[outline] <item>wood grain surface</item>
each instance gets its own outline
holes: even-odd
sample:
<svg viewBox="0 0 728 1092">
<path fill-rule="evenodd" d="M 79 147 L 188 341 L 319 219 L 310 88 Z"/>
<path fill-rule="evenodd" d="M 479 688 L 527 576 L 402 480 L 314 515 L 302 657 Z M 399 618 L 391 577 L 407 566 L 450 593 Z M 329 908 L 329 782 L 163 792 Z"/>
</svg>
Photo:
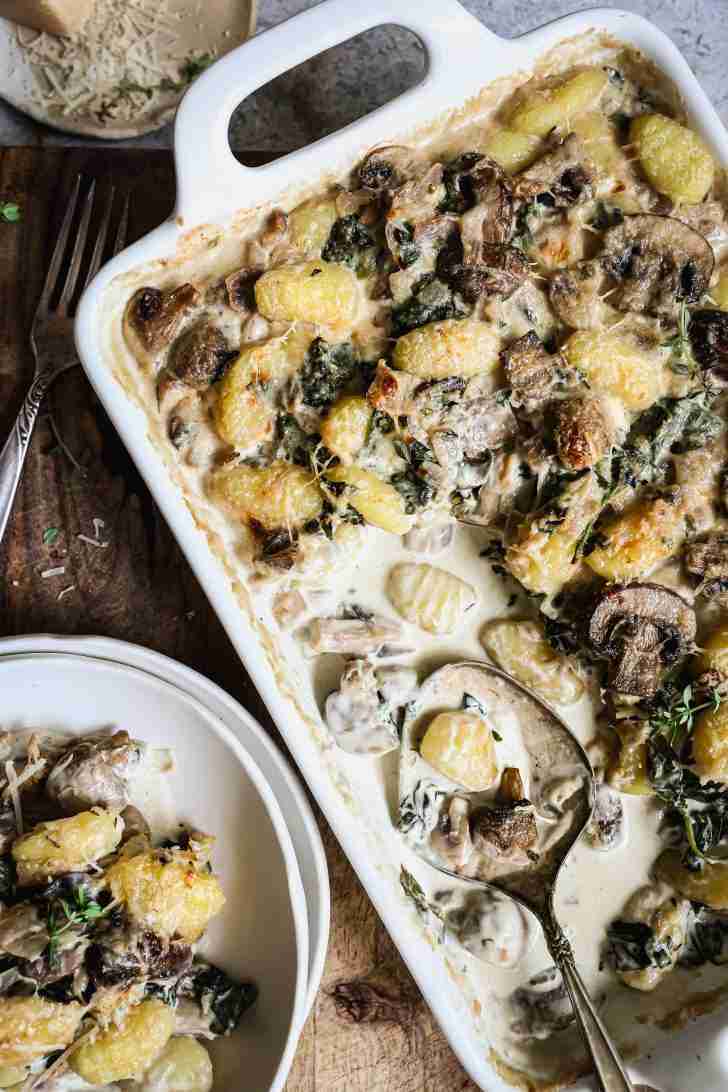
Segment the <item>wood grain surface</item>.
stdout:
<svg viewBox="0 0 728 1092">
<path fill-rule="evenodd" d="M 171 656 L 211 677 L 248 708 L 274 737 L 277 733 L 255 690 L 142 481 L 79 367 L 62 375 L 50 393 L 37 426 L 5 541 L 0 548 L 0 636 L 30 633 L 97 634 L 136 642 Z M 323 818 L 317 812 L 329 863 L 333 906 L 331 941 L 321 989 L 303 1034 L 286 1090 L 294 1092 L 475 1092 L 431 1016 L 373 908 Z M 28 338 L 31 321 L 71 184 L 79 170 L 132 195 L 130 240 L 156 226 L 172 209 L 173 168 L 169 153 L 136 149 L 24 149 L 6 149 L 0 153 L 0 200 L 19 202 L 24 213 L 21 224 L 0 224 L 0 439 L 6 436 L 33 373 Z M 94 520 L 104 520 L 100 538 L 109 544 L 101 549 L 80 540 L 79 533 L 94 539 Z M 62 574 L 42 576 L 61 567 Z"/>
</svg>

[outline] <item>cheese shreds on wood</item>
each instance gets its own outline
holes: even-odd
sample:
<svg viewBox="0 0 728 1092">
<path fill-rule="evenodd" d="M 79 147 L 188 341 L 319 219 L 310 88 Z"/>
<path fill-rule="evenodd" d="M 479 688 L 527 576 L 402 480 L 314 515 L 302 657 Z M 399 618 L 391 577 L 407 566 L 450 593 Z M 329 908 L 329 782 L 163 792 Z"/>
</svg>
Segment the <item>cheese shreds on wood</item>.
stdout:
<svg viewBox="0 0 728 1092">
<path fill-rule="evenodd" d="M 56 35 L 65 35 L 77 32 L 92 13 L 96 0 L 0 0 L 0 16 L 25 26 Z"/>
<path fill-rule="evenodd" d="M 80 32 L 59 36 L 18 27 L 17 40 L 25 60 L 30 65 L 34 81 L 33 96 L 37 104 L 52 114 L 68 118 L 94 119 L 98 124 L 134 123 L 176 103 L 184 89 L 212 58 L 208 56 L 181 54 L 177 30 L 181 14 L 169 12 L 168 0 L 97 0 Z"/>
</svg>

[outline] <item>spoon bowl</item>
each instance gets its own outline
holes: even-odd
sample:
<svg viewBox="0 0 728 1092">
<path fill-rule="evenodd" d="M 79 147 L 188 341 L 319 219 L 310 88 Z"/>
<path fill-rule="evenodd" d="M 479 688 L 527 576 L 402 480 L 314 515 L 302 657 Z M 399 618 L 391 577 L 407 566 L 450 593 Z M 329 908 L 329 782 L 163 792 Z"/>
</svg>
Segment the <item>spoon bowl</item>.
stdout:
<svg viewBox="0 0 728 1092">
<path fill-rule="evenodd" d="M 416 700 L 407 705 L 403 724 L 400 772 L 400 829 L 415 852 L 440 873 L 483 889 L 498 890 L 527 908 L 541 924 L 550 953 L 563 976 L 579 1026 L 593 1060 L 600 1092 L 633 1092 L 627 1073 L 594 1007 L 576 967 L 572 948 L 554 913 L 554 893 L 560 871 L 591 818 L 595 794 L 593 770 L 585 750 L 562 719 L 540 697 L 504 671 L 485 662 L 463 661 L 440 667 L 423 682 Z M 464 791 L 462 786 L 438 774 L 438 782 L 428 778 L 427 765 L 419 753 L 419 744 L 434 713 L 475 708 L 498 730 L 507 763 L 517 768 L 524 778 L 524 789 L 535 810 L 538 834 L 532 850 L 494 860 L 491 855 L 471 853 L 470 833 L 453 828 L 451 800 L 465 801 L 465 822 L 469 824 L 470 809 L 495 803 L 492 791 Z M 443 846 L 453 850 L 451 859 L 443 860 Z M 513 802 L 513 808 L 523 807 L 528 801 Z M 447 838 L 436 837 L 445 825 Z"/>
</svg>

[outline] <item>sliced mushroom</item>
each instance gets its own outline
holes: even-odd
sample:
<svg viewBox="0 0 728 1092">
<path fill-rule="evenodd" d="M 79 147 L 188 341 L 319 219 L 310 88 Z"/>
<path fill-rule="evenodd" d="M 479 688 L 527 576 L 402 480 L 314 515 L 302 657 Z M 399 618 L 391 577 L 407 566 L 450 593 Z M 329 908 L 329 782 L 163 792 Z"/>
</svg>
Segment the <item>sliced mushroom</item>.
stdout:
<svg viewBox="0 0 728 1092">
<path fill-rule="evenodd" d="M 514 186 L 515 196 L 527 201 L 541 197 L 541 203 L 554 208 L 566 207 L 581 201 L 589 200 L 593 195 L 596 168 L 587 156 L 582 140 L 573 132 L 552 150 L 538 160 L 530 167 L 517 176 Z"/>
<path fill-rule="evenodd" d="M 585 836 L 589 844 L 593 849 L 606 852 L 622 847 L 626 842 L 627 833 L 626 818 L 620 794 L 610 786 L 602 782 L 596 788 L 594 810 L 585 831 Z"/>
<path fill-rule="evenodd" d="M 595 329 L 603 326 L 610 314 L 614 314 L 614 310 L 602 297 L 605 287 L 606 273 L 601 262 L 591 259 L 577 263 L 571 268 L 557 271 L 551 278 L 549 288 L 549 297 L 554 310 L 563 323 L 574 329 Z"/>
<path fill-rule="evenodd" d="M 535 935 L 529 913 L 511 899 L 494 890 L 486 889 L 469 891 L 461 904 L 447 910 L 444 919 L 447 934 L 474 957 L 492 965 L 508 968 L 516 966 L 525 955 L 532 944 Z"/>
<path fill-rule="evenodd" d="M 568 993 L 559 973 L 554 967 L 531 978 L 526 986 L 518 988 L 511 997 L 511 1004 L 515 1018 L 509 1029 L 516 1040 L 543 1040 L 569 1027 L 575 1019 L 572 1005 Z"/>
<path fill-rule="evenodd" d="M 471 818 L 471 834 L 474 850 L 488 856 L 517 863 L 527 863 L 530 859 L 529 852 L 536 843 L 538 834 L 534 812 L 528 800 L 515 803 L 481 807 L 474 812 Z"/>
<path fill-rule="evenodd" d="M 728 312 L 715 309 L 694 311 L 691 316 L 688 331 L 693 354 L 700 364 L 706 369 L 714 369 L 719 373 L 728 374 Z"/>
<path fill-rule="evenodd" d="M 220 377 L 224 370 L 237 355 L 236 350 L 231 350 L 221 330 L 216 326 L 204 318 L 184 332 L 173 345 L 168 359 L 168 370 L 175 379 L 196 390 L 204 390 Z"/>
<path fill-rule="evenodd" d="M 700 580 L 696 594 L 701 594 L 724 605 L 728 596 L 728 532 L 717 531 L 702 539 L 689 542 L 685 548 L 683 561 L 686 571 Z"/>
<path fill-rule="evenodd" d="M 455 526 L 451 521 L 447 523 L 438 523 L 415 527 L 404 536 L 402 540 L 403 546 L 410 551 L 432 555 L 440 554 L 451 545 L 454 536 Z"/>
<path fill-rule="evenodd" d="M 122 810 L 129 802 L 129 783 L 140 765 L 144 752 L 144 745 L 130 738 L 127 732 L 121 731 L 102 738 L 87 737 L 71 748 L 53 766 L 46 783 L 46 792 L 66 813 L 71 814 L 90 807 L 99 806 Z"/>
<path fill-rule="evenodd" d="M 482 297 L 495 297 L 506 299 L 523 284 L 529 273 L 528 259 L 521 250 L 513 246 L 488 243 L 482 243 L 476 258 L 470 261 L 458 260 L 457 250 L 443 251 L 438 262 L 438 272 L 445 281 L 468 302 L 474 303 Z"/>
<path fill-rule="evenodd" d="M 580 397 L 568 398 L 558 403 L 555 412 L 556 421 L 555 430 L 556 449 L 560 460 L 570 471 L 593 467 L 610 451 L 616 440 L 617 434 L 614 420 L 602 399 L 593 395 L 585 395 Z"/>
<path fill-rule="evenodd" d="M 462 229 L 465 238 L 468 218 L 477 210 L 480 223 L 480 241 L 485 244 L 503 244 L 509 241 L 513 233 L 515 219 L 512 187 L 510 179 L 495 161 L 483 156 L 474 166 L 470 173 L 470 179 L 476 202 L 475 208 L 463 216 Z"/>
<path fill-rule="evenodd" d="M 130 346 L 146 360 L 155 356 L 170 344 L 176 335 L 185 316 L 199 302 L 199 292 L 190 284 L 186 283 L 171 291 L 163 291 L 157 288 L 148 286 L 140 288 L 132 297 L 127 306 L 124 319 L 124 331 Z"/>
<path fill-rule="evenodd" d="M 408 695 L 416 684 L 416 673 L 410 669 L 399 669 L 408 672 L 407 677 L 396 679 L 381 677 L 368 660 L 352 660 L 346 667 L 341 677 L 340 688 L 329 695 L 325 704 L 325 720 L 337 745 L 350 753 L 362 755 L 377 755 L 386 753 L 398 747 L 398 737 L 395 720 L 400 699 Z"/>
<path fill-rule="evenodd" d="M 256 311 L 254 287 L 256 281 L 260 276 L 263 270 L 244 267 L 228 275 L 225 281 L 225 286 L 228 305 L 235 311 L 246 315 Z"/>
<path fill-rule="evenodd" d="M 506 767 L 503 771 L 498 791 L 498 799 L 501 804 L 514 804 L 525 800 L 525 793 L 523 781 L 520 771 L 517 767 Z"/>
<path fill-rule="evenodd" d="M 413 168 L 413 152 L 405 146 L 391 145 L 373 149 L 363 160 L 358 171 L 359 180 L 363 188 L 375 193 L 391 191 L 402 185 Z"/>
<path fill-rule="evenodd" d="M 362 612 L 358 616 L 348 617 L 322 617 L 313 619 L 305 629 L 302 635 L 302 641 L 305 653 L 310 656 L 333 653 L 345 656 L 372 656 L 381 655 L 400 643 L 403 635 L 401 624 L 378 614 Z"/>
<path fill-rule="evenodd" d="M 609 682 L 612 689 L 625 694 L 647 696 L 654 694 L 659 688 L 664 671 L 690 651 L 696 634 L 696 618 L 692 608 L 680 595 L 664 586 L 653 583 L 635 583 L 607 587 L 589 621 L 589 638 L 596 655 L 609 660 Z"/>
<path fill-rule="evenodd" d="M 453 796 L 446 807 L 441 810 L 436 827 L 432 834 L 431 839 L 433 848 L 452 870 L 457 871 L 465 867 L 472 856 L 473 850 L 469 820 L 469 802 L 461 797 Z"/>
<path fill-rule="evenodd" d="M 512 404 L 519 405 L 533 401 L 542 402 L 552 395 L 562 379 L 559 369 L 563 366 L 562 358 L 548 353 L 545 347 L 534 331 L 529 331 L 501 352 L 501 358 L 504 368 L 507 382 L 512 390 Z"/>
<path fill-rule="evenodd" d="M 673 315 L 679 302 L 697 303 L 708 288 L 715 262 L 712 248 L 702 235 L 676 218 L 649 214 L 625 216 L 623 223 L 609 230 L 604 236 L 605 248 L 601 259 L 606 270 L 617 282 L 619 289 L 610 296 L 610 302 L 621 311 L 644 312 L 659 315 Z"/>
<path fill-rule="evenodd" d="M 49 940 L 46 917 L 40 913 L 39 907 L 30 903 L 22 903 L 6 908 L 0 915 L 0 954 L 13 956 L 20 959 L 29 960 L 37 959 L 47 947 Z"/>
</svg>

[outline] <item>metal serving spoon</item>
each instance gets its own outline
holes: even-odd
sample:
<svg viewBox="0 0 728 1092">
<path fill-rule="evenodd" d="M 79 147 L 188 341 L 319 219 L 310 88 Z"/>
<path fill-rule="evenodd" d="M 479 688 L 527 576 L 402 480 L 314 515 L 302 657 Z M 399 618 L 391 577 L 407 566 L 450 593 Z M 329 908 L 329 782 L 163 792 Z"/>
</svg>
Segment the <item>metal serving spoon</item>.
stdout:
<svg viewBox="0 0 728 1092">
<path fill-rule="evenodd" d="M 562 976 L 571 1001 L 577 1022 L 592 1058 L 600 1092 L 634 1092 L 623 1064 L 577 970 L 571 945 L 556 917 L 554 906 L 554 893 L 559 874 L 572 848 L 589 822 L 594 804 L 594 777 L 588 756 L 565 722 L 536 695 L 505 672 L 486 663 L 464 661 L 443 667 L 428 677 L 423 686 L 437 693 L 437 686 L 458 685 L 456 674 L 461 668 L 487 677 L 493 689 L 537 704 L 544 716 L 523 717 L 523 743 L 530 759 L 532 784 L 545 784 L 557 769 L 573 769 L 578 771 L 576 794 L 569 799 L 569 825 L 532 866 L 516 867 L 486 880 L 473 878 L 450 870 L 423 854 L 423 859 L 443 874 L 483 889 L 495 889 L 512 898 L 530 911 L 541 924 L 549 951 Z M 406 744 L 423 709 L 411 706 L 406 711 L 403 735 Z"/>
</svg>

